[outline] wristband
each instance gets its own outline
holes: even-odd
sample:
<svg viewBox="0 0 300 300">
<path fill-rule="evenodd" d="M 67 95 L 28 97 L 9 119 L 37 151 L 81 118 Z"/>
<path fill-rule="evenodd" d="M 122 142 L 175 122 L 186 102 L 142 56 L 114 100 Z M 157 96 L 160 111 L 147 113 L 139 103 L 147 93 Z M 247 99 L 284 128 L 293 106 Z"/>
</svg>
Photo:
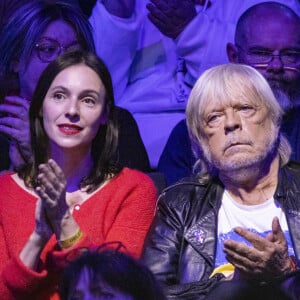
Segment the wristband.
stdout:
<svg viewBox="0 0 300 300">
<path fill-rule="evenodd" d="M 65 240 L 60 240 L 59 242 L 59 246 L 60 244 L 61 248 L 65 249 L 70 247 L 74 245 L 76 242 L 80 240 L 83 234 L 82 233 L 81 229 L 79 228 L 77 232 L 72 236 L 69 238 Z"/>
</svg>

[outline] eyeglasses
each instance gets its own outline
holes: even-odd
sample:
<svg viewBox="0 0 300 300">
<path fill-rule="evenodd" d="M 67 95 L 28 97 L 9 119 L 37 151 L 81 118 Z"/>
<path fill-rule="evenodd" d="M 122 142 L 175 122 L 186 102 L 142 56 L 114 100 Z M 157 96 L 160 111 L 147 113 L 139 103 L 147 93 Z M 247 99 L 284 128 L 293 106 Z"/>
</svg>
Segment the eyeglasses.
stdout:
<svg viewBox="0 0 300 300">
<path fill-rule="evenodd" d="M 89 248 L 85 247 L 76 248 L 70 251 L 65 258 L 68 263 L 73 261 L 82 255 L 83 255 L 90 252 L 100 252 L 108 250 L 112 251 L 112 253 L 121 251 L 126 252 L 127 250 L 125 246 L 119 241 L 110 241 L 112 242 L 107 242 L 100 245 Z"/>
<path fill-rule="evenodd" d="M 56 59 L 61 53 L 66 51 L 67 50 L 80 50 L 81 48 L 78 42 L 76 41 L 66 46 L 61 45 L 57 40 L 49 38 L 42 38 L 39 42 L 35 44 L 35 49 L 39 58 L 42 62 L 44 62 L 48 63 Z"/>
<path fill-rule="evenodd" d="M 237 45 L 238 48 L 244 52 L 247 56 L 248 62 L 253 65 L 258 64 L 268 64 L 272 61 L 274 57 L 279 57 L 283 65 L 288 66 L 296 66 L 300 64 L 300 51 L 296 50 L 287 50 L 277 51 L 279 50 L 271 51 L 263 49 L 254 49 L 246 50 L 241 47 Z"/>
</svg>

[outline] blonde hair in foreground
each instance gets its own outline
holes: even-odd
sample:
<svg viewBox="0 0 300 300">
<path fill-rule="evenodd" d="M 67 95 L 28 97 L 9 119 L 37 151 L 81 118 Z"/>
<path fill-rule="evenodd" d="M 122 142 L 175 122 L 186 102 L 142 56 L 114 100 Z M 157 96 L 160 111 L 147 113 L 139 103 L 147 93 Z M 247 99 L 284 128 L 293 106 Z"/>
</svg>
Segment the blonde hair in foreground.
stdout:
<svg viewBox="0 0 300 300">
<path fill-rule="evenodd" d="M 193 151 L 197 159 L 194 170 L 200 170 L 199 175 L 210 175 L 210 166 L 206 157 L 204 157 L 202 147 L 206 147 L 206 139 L 203 131 L 204 125 L 204 113 L 208 103 L 215 102 L 216 104 L 221 103 L 228 102 L 232 99 L 241 99 L 246 98 L 255 104 L 260 104 L 265 106 L 269 112 L 270 116 L 275 128 L 280 127 L 283 112 L 265 78 L 257 71 L 253 68 L 247 65 L 230 63 L 217 66 L 207 70 L 202 74 L 195 84 L 190 94 L 186 110 L 187 122 L 188 129 L 191 140 Z M 286 164 L 290 158 L 291 150 L 290 146 L 286 138 L 279 134 L 279 142 L 278 151 L 282 165 Z"/>
</svg>

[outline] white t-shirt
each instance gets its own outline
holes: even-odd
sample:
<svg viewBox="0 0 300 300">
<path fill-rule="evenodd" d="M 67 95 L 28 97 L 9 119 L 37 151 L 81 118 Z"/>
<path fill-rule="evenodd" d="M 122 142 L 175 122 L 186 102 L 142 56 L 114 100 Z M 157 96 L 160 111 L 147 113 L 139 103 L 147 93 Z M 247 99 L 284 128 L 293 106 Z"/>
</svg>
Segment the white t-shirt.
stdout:
<svg viewBox="0 0 300 300">
<path fill-rule="evenodd" d="M 218 215 L 218 239 L 215 266 L 217 268 L 228 263 L 225 257 L 223 250 L 225 240 L 229 239 L 244 243 L 251 246 L 249 242 L 234 232 L 234 228 L 238 226 L 245 228 L 264 237 L 271 231 L 272 220 L 276 215 L 279 219 L 279 221 L 288 243 L 289 255 L 294 255 L 293 249 L 285 215 L 279 203 L 272 198 L 261 204 L 249 206 L 240 204 L 233 200 L 227 191 L 225 190 L 222 199 L 222 203 Z"/>
</svg>

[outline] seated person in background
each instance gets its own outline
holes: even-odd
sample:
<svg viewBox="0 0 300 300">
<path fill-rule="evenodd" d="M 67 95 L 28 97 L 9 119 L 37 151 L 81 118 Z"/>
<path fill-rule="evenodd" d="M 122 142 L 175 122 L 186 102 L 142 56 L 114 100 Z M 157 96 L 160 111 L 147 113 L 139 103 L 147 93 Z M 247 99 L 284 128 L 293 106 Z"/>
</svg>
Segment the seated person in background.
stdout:
<svg viewBox="0 0 300 300">
<path fill-rule="evenodd" d="M 280 124 L 283 112 L 264 77 L 252 67 L 240 64 L 228 64 L 214 67 L 203 73 L 196 83 L 190 95 L 187 107 L 187 122 L 193 145 L 197 158 L 202 165 L 200 173 L 195 177 L 166 189 L 160 196 L 156 216 L 146 239 L 142 259 L 165 288 L 166 296 L 172 299 L 204 299 L 208 292 L 214 292 L 212 299 L 246 299 L 250 295 L 255 299 L 292 299 L 284 296 L 300 295 L 300 275 L 293 276 L 299 265 L 300 234 L 299 230 L 300 214 L 299 190 L 300 186 L 300 165 L 296 163 L 288 163 L 291 149 L 287 141 L 280 131 Z"/>
<path fill-rule="evenodd" d="M 115 92 L 116 104 L 129 110 L 137 122 L 150 159 L 151 168 L 157 168 L 159 158 L 171 131 L 177 123 L 185 117 L 185 109 L 190 89 L 204 70 L 213 66 L 227 62 L 226 52 L 221 50 L 226 48 L 226 43 L 233 40 L 236 23 L 239 17 L 246 9 L 255 4 L 269 0 L 247 0 L 242 1 L 230 0 L 128 0 L 124 1 L 116 0 L 104 0 L 96 2 L 89 19 L 93 29 L 97 54 L 102 58 L 107 65 L 112 75 Z M 300 13 L 300 5 L 298 0 L 277 0 L 290 6 Z M 84 2 L 87 0 L 78 0 Z"/>
<path fill-rule="evenodd" d="M 241 63 L 253 66 L 266 78 L 272 89 L 275 95 L 277 100 L 284 111 L 284 115 L 282 125 L 282 131 L 289 141 L 292 148 L 291 160 L 300 160 L 300 107 L 300 18 L 290 8 L 282 4 L 273 2 L 271 3 L 261 3 L 250 8 L 240 17 L 236 27 L 235 40 L 235 44 L 228 43 L 227 48 L 227 54 L 230 62 Z M 186 127 L 185 121 L 181 121 L 179 125 L 174 128 L 160 158 L 158 170 L 165 174 L 168 184 L 173 183 L 182 178 L 183 173 L 186 176 L 193 173 L 192 164 L 190 161 L 196 161 L 191 149 Z M 176 149 L 173 145 L 178 143 L 177 140 L 182 142 Z"/>
<path fill-rule="evenodd" d="M 158 169 L 165 177 L 167 186 L 175 183 L 181 179 L 187 177 L 191 176 L 194 172 L 193 167 L 196 161 L 195 155 L 193 153 L 191 148 L 191 144 L 186 123 L 186 119 L 183 119 L 175 126 L 170 135 L 162 153 L 159 160 Z"/>
<path fill-rule="evenodd" d="M 33 92 L 41 73 L 51 61 L 68 49 L 79 49 L 91 51 L 95 50 L 91 29 L 88 21 L 77 7 L 61 1 L 42 1 L 37 0 L 21 6 L 13 13 L 1 32 L 0 46 L 2 50 L 0 54 L 0 96 L 1 100 L 0 111 L 2 115 L 0 119 L 0 133 L 2 133 L 0 141 L 0 170 L 15 169 L 22 168 L 31 158 L 31 152 L 29 138 L 28 111 L 29 105 Z M 148 172 L 150 168 L 148 157 L 135 121 L 129 112 L 121 108 L 116 108 L 116 114 L 120 128 L 119 133 L 119 143 L 116 151 L 115 158 L 120 164 Z"/>
<path fill-rule="evenodd" d="M 65 256 L 72 249 L 79 247 L 89 247 L 116 240 L 121 242 L 132 256 L 138 258 L 141 253 L 144 239 L 153 218 L 156 200 L 156 190 L 149 177 L 138 171 L 116 166 L 112 157 L 117 143 L 117 127 L 114 116 L 114 99 L 111 78 L 106 66 L 95 54 L 78 51 L 64 53 L 46 67 L 39 80 L 32 98 L 29 113 L 31 136 L 32 163 L 16 173 L 6 173 L 0 176 L 0 291 L 1 299 L 11 300 L 22 299 L 58 299 L 56 288 L 58 278 L 64 266 Z"/>
<path fill-rule="evenodd" d="M 108 248 L 111 245 L 102 245 L 99 249 L 93 250 L 82 250 L 78 257 L 71 261 L 64 271 L 60 284 L 60 292 L 61 300 L 98 299 L 135 300 L 165 300 L 162 290 L 154 276 L 149 269 L 127 254 L 119 251 Z"/>
</svg>

